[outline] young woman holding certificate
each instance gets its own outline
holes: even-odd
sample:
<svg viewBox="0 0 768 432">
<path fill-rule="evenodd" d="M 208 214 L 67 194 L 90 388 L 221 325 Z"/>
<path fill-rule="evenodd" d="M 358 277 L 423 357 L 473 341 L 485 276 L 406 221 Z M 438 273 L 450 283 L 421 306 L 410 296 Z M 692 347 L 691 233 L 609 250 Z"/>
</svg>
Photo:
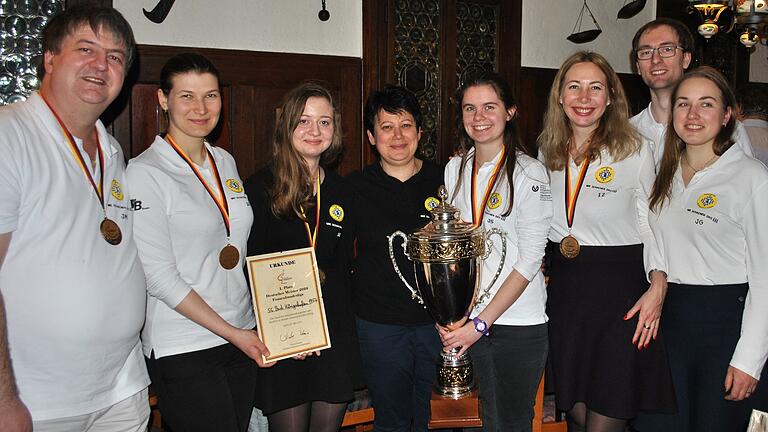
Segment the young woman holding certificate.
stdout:
<svg viewBox="0 0 768 432">
<path fill-rule="evenodd" d="M 556 76 L 550 92 L 543 131 L 539 137 L 540 157 L 550 172 L 554 209 L 548 251 L 550 265 L 547 310 L 550 321 L 550 346 L 557 405 L 568 412 L 568 431 L 623 432 L 627 421 L 642 411 L 674 411 L 675 406 L 668 365 L 658 326 L 666 285 L 657 246 L 648 226 L 648 195 L 654 179 L 654 163 L 650 149 L 628 122 L 629 109 L 622 86 L 614 70 L 601 55 L 588 52 L 577 52 L 565 61 Z"/>
<path fill-rule="evenodd" d="M 642 432 L 678 431 L 683 432 L 745 431 L 751 408 L 766 410 L 766 391 L 764 367 L 768 350 L 768 269 L 765 262 L 768 248 L 768 226 L 765 222 L 768 211 L 768 170 L 758 161 L 748 156 L 731 138 L 735 125 L 735 98 L 725 78 L 715 69 L 702 67 L 686 74 L 672 95 L 672 117 L 657 178 L 650 199 L 650 225 L 662 248 L 669 284 L 662 323 L 667 342 L 679 409 L 676 415 L 641 416 L 638 426 Z"/>
<path fill-rule="evenodd" d="M 552 212 L 552 205 L 547 172 L 541 163 L 527 154 L 518 136 L 515 119 L 517 107 L 509 86 L 498 74 L 486 73 L 466 81 L 457 94 L 460 156 L 450 159 L 445 171 L 445 182 L 451 202 L 461 210 L 462 219 L 487 228 L 497 227 L 506 232 L 506 257 L 496 283 L 490 286 L 501 260 L 501 243 L 494 237 L 494 248 L 482 265 L 480 290 L 475 308 L 470 313 L 471 319 L 462 327 L 451 332 L 439 329 L 446 350 L 462 346 L 461 353 L 468 348 L 472 358 L 482 407 L 483 431 L 531 431 L 536 391 L 542 375 L 547 354 L 547 334 L 544 279 L 540 269 Z"/>
<path fill-rule="evenodd" d="M 303 84 L 288 93 L 279 111 L 272 147 L 272 163 L 246 180 L 245 189 L 252 205 L 254 223 L 248 242 L 248 250 L 251 255 L 314 247 L 317 258 L 330 338 L 332 347 L 301 359 L 287 359 L 277 362 L 273 368 L 260 370 L 256 404 L 268 416 L 270 432 L 337 431 L 341 425 L 347 402 L 353 399 L 353 388 L 362 375 L 358 348 L 354 334 L 354 324 L 350 296 L 348 266 L 352 251 L 350 225 L 352 221 L 352 193 L 345 180 L 324 166 L 335 161 L 341 149 L 340 117 L 329 90 L 312 82 Z"/>
<path fill-rule="evenodd" d="M 148 294 L 147 316 L 142 338 L 150 375 L 165 421 L 176 431 L 245 431 L 250 417 L 256 378 L 255 362 L 262 363 L 261 355 L 266 349 L 253 329 L 255 325 L 248 286 L 242 270 L 252 215 L 232 155 L 204 141 L 217 124 L 221 108 L 218 72 L 209 59 L 197 54 L 187 53 L 171 57 L 162 69 L 158 100 L 168 119 L 168 131 L 164 137 L 158 136 L 148 150 L 129 162 L 128 171 L 128 190 L 133 202 L 135 239 L 146 275 Z"/>
</svg>

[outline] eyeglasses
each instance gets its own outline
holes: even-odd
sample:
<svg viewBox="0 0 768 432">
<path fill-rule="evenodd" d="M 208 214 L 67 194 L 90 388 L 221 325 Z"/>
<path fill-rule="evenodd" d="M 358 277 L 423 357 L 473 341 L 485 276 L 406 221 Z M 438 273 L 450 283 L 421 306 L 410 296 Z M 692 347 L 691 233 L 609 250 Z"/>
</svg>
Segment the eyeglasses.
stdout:
<svg viewBox="0 0 768 432">
<path fill-rule="evenodd" d="M 655 48 L 643 48 L 636 50 L 637 60 L 650 60 L 653 56 L 654 52 L 658 52 L 658 55 L 663 58 L 667 58 L 674 57 L 677 49 L 682 49 L 682 47 L 674 45 L 666 45 Z"/>
</svg>

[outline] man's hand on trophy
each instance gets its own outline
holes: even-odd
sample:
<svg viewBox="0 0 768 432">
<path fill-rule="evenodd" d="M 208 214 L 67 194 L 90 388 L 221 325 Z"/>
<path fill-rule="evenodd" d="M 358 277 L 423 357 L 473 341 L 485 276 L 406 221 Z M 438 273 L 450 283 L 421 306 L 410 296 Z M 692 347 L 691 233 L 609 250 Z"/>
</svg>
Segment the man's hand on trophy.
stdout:
<svg viewBox="0 0 768 432">
<path fill-rule="evenodd" d="M 476 330 L 474 321 L 468 320 L 463 326 L 453 331 L 451 331 L 444 327 L 436 325 L 442 342 L 444 346 L 444 351 L 447 352 L 455 348 L 459 349 L 457 357 L 462 355 L 465 351 L 482 337 L 484 334 Z"/>
</svg>

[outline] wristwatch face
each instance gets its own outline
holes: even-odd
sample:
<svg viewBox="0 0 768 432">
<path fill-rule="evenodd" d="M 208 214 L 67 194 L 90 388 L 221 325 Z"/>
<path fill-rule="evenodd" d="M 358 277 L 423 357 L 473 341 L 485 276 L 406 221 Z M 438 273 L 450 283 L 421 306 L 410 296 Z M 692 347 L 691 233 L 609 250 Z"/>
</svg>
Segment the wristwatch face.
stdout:
<svg viewBox="0 0 768 432">
<path fill-rule="evenodd" d="M 484 333 L 487 328 L 487 324 L 483 321 L 475 318 L 474 322 L 476 331 L 483 333 Z"/>
</svg>

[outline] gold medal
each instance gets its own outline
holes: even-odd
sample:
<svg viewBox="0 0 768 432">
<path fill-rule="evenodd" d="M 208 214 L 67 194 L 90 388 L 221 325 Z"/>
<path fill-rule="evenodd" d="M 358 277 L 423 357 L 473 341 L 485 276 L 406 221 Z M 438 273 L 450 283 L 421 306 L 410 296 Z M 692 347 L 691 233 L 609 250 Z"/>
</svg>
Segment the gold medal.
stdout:
<svg viewBox="0 0 768 432">
<path fill-rule="evenodd" d="M 580 245 L 576 238 L 570 235 L 564 237 L 560 243 L 560 252 L 565 258 L 572 259 L 576 258 L 580 252 Z"/>
<path fill-rule="evenodd" d="M 103 237 L 109 244 L 113 245 L 117 245 L 121 242 L 122 238 L 122 234 L 120 229 L 117 223 L 108 218 L 104 218 L 100 225 L 100 231 Z"/>
<path fill-rule="evenodd" d="M 238 249 L 231 244 L 227 244 L 221 251 L 219 255 L 219 259 L 220 265 L 224 268 L 228 270 L 232 269 L 239 263 L 240 255 Z"/>
</svg>

